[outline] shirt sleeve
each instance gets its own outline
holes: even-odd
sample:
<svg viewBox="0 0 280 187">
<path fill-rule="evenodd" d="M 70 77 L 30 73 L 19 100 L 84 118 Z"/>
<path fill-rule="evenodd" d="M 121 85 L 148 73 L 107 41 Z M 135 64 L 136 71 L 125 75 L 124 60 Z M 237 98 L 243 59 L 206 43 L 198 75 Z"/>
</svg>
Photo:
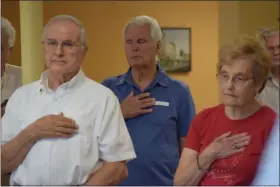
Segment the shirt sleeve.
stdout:
<svg viewBox="0 0 280 187">
<path fill-rule="evenodd" d="M 17 101 L 20 99 L 18 99 L 16 91 L 10 98 L 8 101 L 3 118 L 1 120 L 1 132 L 2 130 L 1 137 L 1 145 L 5 144 L 14 138 L 19 132 L 20 121 L 18 119 L 18 114 L 20 103 Z"/>
<path fill-rule="evenodd" d="M 110 90 L 110 94 L 100 111 L 99 115 L 101 116 L 100 120 L 101 126 L 100 126 L 98 135 L 99 151 L 100 158 L 106 161 L 110 162 L 114 162 L 126 160 L 130 160 L 136 158 L 136 156 L 132 142 L 128 131 L 123 117 L 121 112 L 119 102 L 114 94 Z"/>
<path fill-rule="evenodd" d="M 201 112 L 200 114 L 196 115 L 192 122 L 190 126 L 190 128 L 186 137 L 185 143 L 184 147 L 189 148 L 198 152 L 199 154 L 201 146 L 201 145 L 200 141 L 201 143 L 200 129 L 202 126 L 203 120 Z"/>
<path fill-rule="evenodd" d="M 184 88 L 180 96 L 179 101 L 178 113 L 178 118 L 179 136 L 181 137 L 185 137 L 189 129 L 191 122 L 193 119 L 195 115 L 195 107 L 193 99 L 189 88 L 187 85 L 183 85 L 183 89 Z"/>
</svg>

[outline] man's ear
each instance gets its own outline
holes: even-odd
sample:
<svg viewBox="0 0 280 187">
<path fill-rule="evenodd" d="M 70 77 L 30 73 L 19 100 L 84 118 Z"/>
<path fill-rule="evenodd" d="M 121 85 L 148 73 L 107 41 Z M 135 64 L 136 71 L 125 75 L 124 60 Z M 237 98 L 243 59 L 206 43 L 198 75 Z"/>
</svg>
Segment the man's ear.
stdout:
<svg viewBox="0 0 280 187">
<path fill-rule="evenodd" d="M 156 44 L 157 46 L 157 53 L 160 49 L 160 46 L 161 44 L 159 40 Z"/>
<path fill-rule="evenodd" d="M 9 50 L 10 54 L 13 50 L 13 47 L 10 47 Z"/>
<path fill-rule="evenodd" d="M 8 50 L 8 59 L 7 59 L 8 61 L 10 57 L 13 50 L 13 47 L 10 47 Z M 8 63 L 8 62 L 7 61 L 7 63 Z"/>
<path fill-rule="evenodd" d="M 85 56 L 86 55 L 88 50 L 88 46 L 84 46 L 83 52 Z"/>
</svg>

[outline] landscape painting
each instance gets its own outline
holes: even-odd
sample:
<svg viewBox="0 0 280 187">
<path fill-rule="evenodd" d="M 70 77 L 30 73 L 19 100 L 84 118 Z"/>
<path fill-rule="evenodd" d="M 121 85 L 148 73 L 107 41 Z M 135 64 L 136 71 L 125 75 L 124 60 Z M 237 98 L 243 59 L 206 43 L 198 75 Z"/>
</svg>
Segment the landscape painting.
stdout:
<svg viewBox="0 0 280 187">
<path fill-rule="evenodd" d="M 191 70 L 191 29 L 189 28 L 162 28 L 163 36 L 161 46 L 159 53 L 157 57 L 157 61 L 161 68 L 163 68 L 167 73 L 170 72 L 175 72 L 173 73 L 180 72 L 190 72 Z"/>
</svg>

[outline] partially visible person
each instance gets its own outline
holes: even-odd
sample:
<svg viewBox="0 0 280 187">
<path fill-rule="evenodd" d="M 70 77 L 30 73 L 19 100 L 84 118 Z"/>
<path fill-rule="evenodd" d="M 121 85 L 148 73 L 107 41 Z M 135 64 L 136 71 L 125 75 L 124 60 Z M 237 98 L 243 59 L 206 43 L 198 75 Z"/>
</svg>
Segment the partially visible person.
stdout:
<svg viewBox="0 0 280 187">
<path fill-rule="evenodd" d="M 65 15 L 59 15 L 50 19 L 44 29 L 42 39 L 44 59 L 47 68 L 39 80 L 23 86 L 16 90 L 9 99 L 5 113 L 2 119 L 1 164 L 1 173 L 6 174 L 12 172 L 10 184 L 15 186 L 34 185 L 76 185 L 117 185 L 127 177 L 127 161 L 135 158 L 134 148 L 123 118 L 118 100 L 111 90 L 96 82 L 86 77 L 81 68 L 88 49 L 85 29 L 80 21 L 76 17 Z"/>
<path fill-rule="evenodd" d="M 20 66 L 13 65 L 6 63 L 4 76 L 3 77 L 3 83 L 1 99 L 1 103 L 9 99 L 9 98 L 16 89 L 22 86 L 22 70 Z"/>
<path fill-rule="evenodd" d="M 280 156 L 279 151 L 280 153 L 279 144 L 279 117 L 278 117 L 271 132 L 269 140 L 267 141 L 266 148 L 263 153 L 258 172 L 252 185 L 257 186 L 279 186 L 280 184 L 279 180 L 280 178 L 279 156 Z"/>
<path fill-rule="evenodd" d="M 8 35 L 4 29 L 3 27 L 4 25 L 2 20 L 4 19 L 2 18 L 1 23 L 1 91 L 2 92 L 3 85 L 4 80 L 3 77 L 5 69 L 5 65 L 8 58 L 9 52 L 9 48 Z M 1 98 L 1 119 L 5 111 L 5 107 L 7 102 L 7 100 L 4 102 L 3 103 Z"/>
<path fill-rule="evenodd" d="M 11 53 L 14 46 L 16 36 L 16 32 L 14 28 L 10 22 L 5 18 L 1 17 L 1 27 L 2 31 L 1 44 L 1 75 L 1 117 L 2 117 L 5 111 L 5 107 L 8 100 L 14 91 L 22 85 L 22 78 L 21 67 L 11 65 L 7 63 L 9 59 Z"/>
<path fill-rule="evenodd" d="M 279 38 L 279 30 L 273 29 L 263 29 L 258 35 L 261 41 L 262 41 L 269 52 L 271 56 L 272 60 L 272 65 L 270 74 L 265 86 L 265 87 L 258 97 L 260 100 L 262 102 L 270 107 L 279 114 L 279 86 L 280 66 L 280 59 Z"/>
<path fill-rule="evenodd" d="M 133 18 L 125 25 L 123 39 L 127 61 L 130 67 L 127 72 L 121 75 L 108 78 L 102 83 L 112 90 L 118 98 L 121 103 L 121 109 L 123 114 L 138 158 L 128 163 L 128 169 L 129 175 L 127 179 L 120 184 L 132 186 L 143 185 L 147 186 L 162 185 L 172 186 L 173 182 L 173 178 L 179 161 L 179 159 L 189 125 L 195 114 L 195 109 L 191 93 L 189 87 L 183 83 L 173 79 L 166 74 L 156 63 L 156 56 L 160 48 L 160 44 L 162 37 L 162 33 L 159 24 L 155 19 L 148 16 L 138 16 Z"/>
<path fill-rule="evenodd" d="M 4 115 L 6 106 L 7 103 L 9 98 L 15 90 L 21 86 L 21 68 L 7 64 L 7 62 L 10 56 L 10 54 L 14 45 L 15 39 L 15 30 L 9 21 L 5 18 L 1 17 L 1 119 L 3 115 Z M 1 186 L 5 186 L 9 185 L 9 174 L 5 175 L 1 175 Z"/>
<path fill-rule="evenodd" d="M 232 186 L 237 185 L 250 185 L 255 175 L 260 158 L 266 141 L 276 118 L 276 114 L 271 108 L 261 105 L 255 98 L 257 94 L 261 92 L 270 71 L 271 63 L 271 59 L 267 51 L 256 38 L 246 36 L 242 36 L 234 42 L 222 48 L 219 54 L 219 61 L 217 65 L 217 77 L 222 104 L 214 107 L 205 109 L 196 116 L 192 122 L 190 129 L 186 138 L 185 146 L 176 173 L 174 183 L 176 185 L 201 185 L 206 186 L 213 185 L 218 186 L 228 185 Z"/>
</svg>

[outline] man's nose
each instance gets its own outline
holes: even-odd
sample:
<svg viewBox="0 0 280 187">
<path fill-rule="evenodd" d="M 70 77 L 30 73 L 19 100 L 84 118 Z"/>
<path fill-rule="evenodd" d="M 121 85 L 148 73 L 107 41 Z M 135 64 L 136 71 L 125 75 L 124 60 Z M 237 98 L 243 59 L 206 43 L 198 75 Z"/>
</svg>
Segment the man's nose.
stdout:
<svg viewBox="0 0 280 187">
<path fill-rule="evenodd" d="M 275 55 L 279 55 L 280 54 L 280 50 L 279 47 L 275 47 L 273 51 L 274 56 Z"/>
<path fill-rule="evenodd" d="M 56 48 L 55 53 L 57 56 L 63 56 L 64 55 L 64 51 L 62 45 L 58 45 Z"/>
<path fill-rule="evenodd" d="M 134 51 L 139 51 L 140 49 L 139 45 L 137 44 L 132 44 L 131 46 L 131 50 Z"/>
</svg>

